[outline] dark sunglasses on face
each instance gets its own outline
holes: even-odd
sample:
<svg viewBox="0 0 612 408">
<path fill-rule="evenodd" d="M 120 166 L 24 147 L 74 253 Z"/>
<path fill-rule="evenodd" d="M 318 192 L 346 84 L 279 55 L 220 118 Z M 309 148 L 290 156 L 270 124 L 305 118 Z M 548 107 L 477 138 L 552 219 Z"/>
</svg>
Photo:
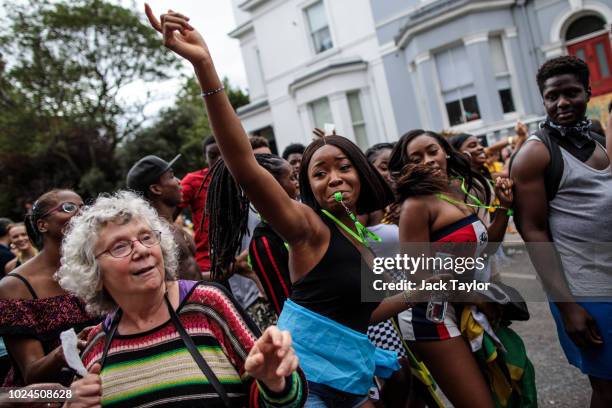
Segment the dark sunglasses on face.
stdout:
<svg viewBox="0 0 612 408">
<path fill-rule="evenodd" d="M 48 211 L 40 217 L 41 219 L 57 211 L 61 211 L 69 214 L 77 212 L 78 210 L 84 206 L 84 204 L 76 204 L 72 202 L 64 202 L 55 207 Z"/>
</svg>

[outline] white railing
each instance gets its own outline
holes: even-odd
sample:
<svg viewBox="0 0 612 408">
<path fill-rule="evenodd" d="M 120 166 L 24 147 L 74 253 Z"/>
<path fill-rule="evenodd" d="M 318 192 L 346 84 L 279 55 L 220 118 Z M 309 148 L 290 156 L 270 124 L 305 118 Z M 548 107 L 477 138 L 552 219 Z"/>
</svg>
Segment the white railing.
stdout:
<svg viewBox="0 0 612 408">
<path fill-rule="evenodd" d="M 474 133 L 479 137 L 486 137 L 489 146 L 490 145 L 506 137 L 513 136 L 516 134 L 514 129 L 517 122 L 512 122 L 483 129 Z M 521 120 L 529 129 L 529 134 L 533 134 L 538 128 L 539 123 L 545 119 L 545 116 L 534 116 Z"/>
</svg>

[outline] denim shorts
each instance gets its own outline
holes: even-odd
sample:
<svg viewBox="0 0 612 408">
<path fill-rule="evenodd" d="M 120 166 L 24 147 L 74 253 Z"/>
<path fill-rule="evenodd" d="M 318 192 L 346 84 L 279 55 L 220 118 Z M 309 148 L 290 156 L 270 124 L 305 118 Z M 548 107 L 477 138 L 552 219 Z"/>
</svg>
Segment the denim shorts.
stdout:
<svg viewBox="0 0 612 408">
<path fill-rule="evenodd" d="M 323 384 L 316 383 L 308 381 L 308 396 L 304 408 L 357 408 L 369 400 L 367 395 L 361 396 L 340 391 Z"/>
</svg>

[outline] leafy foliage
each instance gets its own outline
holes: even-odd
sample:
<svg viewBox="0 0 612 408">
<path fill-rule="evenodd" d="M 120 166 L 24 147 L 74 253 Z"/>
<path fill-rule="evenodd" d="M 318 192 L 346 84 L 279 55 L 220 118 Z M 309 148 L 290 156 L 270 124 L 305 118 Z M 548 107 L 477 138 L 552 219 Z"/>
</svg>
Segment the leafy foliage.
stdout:
<svg viewBox="0 0 612 408">
<path fill-rule="evenodd" d="M 6 12 L 6 18 L 0 22 L 0 175 L 0 215 L 18 219 L 25 214 L 23 208 L 46 190 L 58 187 L 73 188 L 86 199 L 124 186 L 124 176 L 133 163 L 145 155 L 154 154 L 168 160 L 180 152 L 184 157 L 175 164 L 176 174 L 181 175 L 204 166 L 201 142 L 211 132 L 198 85 L 194 77 L 185 77 L 173 105 L 160 111 L 153 120 L 145 118 L 142 112 L 151 95 L 142 95 L 143 102 L 125 101 L 122 96 L 127 90 L 166 80 L 181 68 L 180 62 L 161 45 L 161 40 L 135 10 L 107 0 L 30 0 L 16 4 L 8 1 L 2 5 Z M 249 102 L 248 95 L 224 79 L 225 90 L 235 109 Z"/>
</svg>

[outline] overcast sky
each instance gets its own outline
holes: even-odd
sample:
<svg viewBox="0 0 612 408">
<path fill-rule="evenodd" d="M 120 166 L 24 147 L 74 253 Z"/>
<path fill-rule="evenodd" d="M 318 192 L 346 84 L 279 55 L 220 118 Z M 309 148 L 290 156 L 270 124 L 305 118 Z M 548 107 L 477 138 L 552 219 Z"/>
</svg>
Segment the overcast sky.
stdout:
<svg viewBox="0 0 612 408">
<path fill-rule="evenodd" d="M 202 34 L 210 50 L 220 77 L 227 76 L 231 84 L 246 89 L 247 85 L 246 76 L 238 41 L 230 38 L 227 34 L 236 27 L 232 9 L 231 0 L 147 0 L 156 15 L 159 15 L 171 8 L 188 16 L 192 25 Z M 175 96 L 180 87 L 180 79 L 147 85 L 140 82 L 129 85 L 120 93 L 120 97 L 128 102 L 137 100 L 142 101 L 147 99 L 146 92 L 151 91 L 150 100 L 154 101 L 149 104 L 145 112 L 147 116 L 154 117 L 156 112 L 161 108 L 172 104 Z M 144 13 L 144 0 L 108 0 L 112 2 L 118 2 L 127 7 L 135 7 L 144 22 L 148 23 Z M 188 63 L 185 63 L 183 70 L 184 74 L 192 75 L 193 71 Z M 4 1 L 0 0 L 0 17 L 5 17 L 3 6 Z"/>
<path fill-rule="evenodd" d="M 244 88 L 247 86 L 245 73 L 238 41 L 230 38 L 227 34 L 236 27 L 231 5 L 231 0 L 147 0 L 154 12 L 158 16 L 170 8 L 189 17 L 191 23 L 203 36 L 211 52 L 220 75 L 228 76 L 232 83 L 237 84 Z M 137 7 L 143 11 L 144 0 L 136 3 Z M 132 0 L 123 0 L 128 6 Z"/>
<path fill-rule="evenodd" d="M 158 16 L 170 8 L 189 17 L 191 23 L 203 36 L 209 48 L 220 76 L 228 76 L 231 84 L 239 86 L 243 89 L 247 88 L 246 75 L 238 41 L 230 38 L 227 34 L 236 27 L 232 9 L 231 0 L 147 0 L 154 12 Z M 157 85 L 153 87 L 156 102 L 152 103 L 147 110 L 147 114 L 152 114 L 161 107 L 166 106 L 172 102 L 179 86 L 179 81 L 169 81 L 166 83 Z M 142 94 L 142 87 L 137 85 L 128 89 L 124 95 L 129 98 L 131 95 Z M 140 0 L 135 4 L 144 19 L 144 1 Z M 186 62 L 184 72 L 191 75 L 190 65 Z M 132 0 L 121 0 L 124 5 L 129 6 L 133 3 Z"/>
</svg>

